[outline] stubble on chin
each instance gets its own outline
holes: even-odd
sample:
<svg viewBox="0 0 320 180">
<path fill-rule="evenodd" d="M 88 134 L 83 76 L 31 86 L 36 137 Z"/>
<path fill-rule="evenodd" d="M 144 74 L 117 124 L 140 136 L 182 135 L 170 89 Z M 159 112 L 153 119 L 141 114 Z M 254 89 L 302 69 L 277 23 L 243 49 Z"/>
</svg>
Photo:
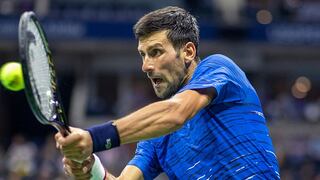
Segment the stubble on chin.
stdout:
<svg viewBox="0 0 320 180">
<path fill-rule="evenodd" d="M 160 92 L 155 89 L 154 90 L 157 96 L 158 97 L 162 99 L 167 99 L 171 97 L 175 94 L 177 93 L 179 87 L 176 85 L 172 85 L 174 86 L 170 86 L 166 88 Z"/>
</svg>

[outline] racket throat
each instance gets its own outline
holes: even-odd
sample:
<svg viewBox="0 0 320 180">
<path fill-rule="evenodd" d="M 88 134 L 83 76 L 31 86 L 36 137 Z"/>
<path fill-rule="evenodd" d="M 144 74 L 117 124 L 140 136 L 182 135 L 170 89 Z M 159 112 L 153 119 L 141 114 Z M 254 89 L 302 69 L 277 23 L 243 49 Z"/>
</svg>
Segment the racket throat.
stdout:
<svg viewBox="0 0 320 180">
<path fill-rule="evenodd" d="M 55 121 L 51 122 L 51 125 L 57 129 L 64 137 L 70 134 L 70 129 L 69 128 L 64 126 L 65 125 L 62 125 Z"/>
</svg>

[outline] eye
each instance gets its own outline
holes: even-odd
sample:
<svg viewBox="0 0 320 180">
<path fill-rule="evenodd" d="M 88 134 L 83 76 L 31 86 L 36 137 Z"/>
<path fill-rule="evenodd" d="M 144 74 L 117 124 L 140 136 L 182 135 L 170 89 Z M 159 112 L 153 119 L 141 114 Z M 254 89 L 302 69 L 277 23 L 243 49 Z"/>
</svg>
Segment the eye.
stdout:
<svg viewBox="0 0 320 180">
<path fill-rule="evenodd" d="M 141 52 L 139 53 L 142 58 L 143 60 L 145 56 L 145 53 Z"/>
<path fill-rule="evenodd" d="M 158 49 L 152 49 L 149 54 L 150 54 L 151 57 L 156 57 L 161 55 L 162 54 L 162 50 Z"/>
</svg>

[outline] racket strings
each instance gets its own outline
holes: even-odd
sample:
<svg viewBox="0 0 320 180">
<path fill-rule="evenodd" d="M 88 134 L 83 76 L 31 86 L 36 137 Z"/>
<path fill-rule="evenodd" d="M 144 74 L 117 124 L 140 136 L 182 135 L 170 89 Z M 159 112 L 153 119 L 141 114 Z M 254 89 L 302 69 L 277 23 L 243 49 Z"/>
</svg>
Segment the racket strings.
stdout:
<svg viewBox="0 0 320 180">
<path fill-rule="evenodd" d="M 44 116 L 48 119 L 54 118 L 55 113 L 54 110 L 55 103 L 51 86 L 51 82 L 50 67 L 48 63 L 48 58 L 41 36 L 38 31 L 36 26 L 33 22 L 29 23 L 28 30 L 33 35 L 34 39 L 29 45 L 29 53 L 28 55 L 30 60 L 28 65 L 30 70 L 29 74 L 32 85 L 32 90 L 36 98 L 36 102 L 40 108 L 40 110 Z"/>
</svg>

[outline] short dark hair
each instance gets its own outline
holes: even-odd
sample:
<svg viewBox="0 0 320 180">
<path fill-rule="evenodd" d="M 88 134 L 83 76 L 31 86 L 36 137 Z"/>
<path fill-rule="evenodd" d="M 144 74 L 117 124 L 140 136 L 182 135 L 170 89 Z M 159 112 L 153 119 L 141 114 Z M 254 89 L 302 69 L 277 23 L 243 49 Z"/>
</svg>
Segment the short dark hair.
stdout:
<svg viewBox="0 0 320 180">
<path fill-rule="evenodd" d="M 198 56 L 199 34 L 199 30 L 196 18 L 189 13 L 185 10 L 181 8 L 172 6 L 169 6 L 164 8 L 153 11 L 145 15 L 134 25 L 133 29 L 135 36 L 138 40 L 141 38 L 147 37 L 153 33 L 164 30 L 168 30 L 167 37 L 168 39 L 176 50 L 183 47 L 187 42 L 193 42 L 196 48 L 196 61 L 200 60 Z"/>
</svg>

